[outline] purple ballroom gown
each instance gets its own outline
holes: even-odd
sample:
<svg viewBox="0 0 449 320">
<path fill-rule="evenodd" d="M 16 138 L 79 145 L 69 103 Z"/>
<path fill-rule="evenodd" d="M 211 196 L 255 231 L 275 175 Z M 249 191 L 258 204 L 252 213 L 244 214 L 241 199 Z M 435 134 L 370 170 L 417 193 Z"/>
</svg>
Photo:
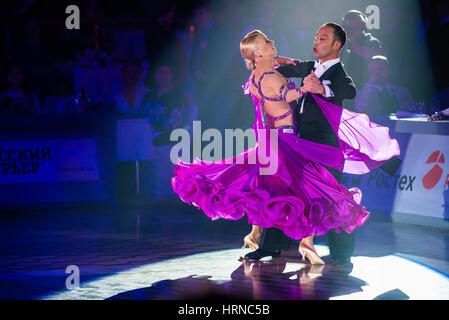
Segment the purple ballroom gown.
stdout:
<svg viewBox="0 0 449 320">
<path fill-rule="evenodd" d="M 400 153 L 399 144 L 389 136 L 389 129 L 371 122 L 367 115 L 353 112 L 331 103 L 314 95 L 313 96 L 338 137 L 339 147 L 325 145 L 299 138 L 294 129 L 285 127 L 273 128 L 273 121 L 263 122 L 263 103 L 249 92 L 249 88 L 253 79 L 251 77 L 243 87 L 245 93 L 251 97 L 254 104 L 256 121 L 253 126 L 258 145 L 241 153 L 237 157 L 216 161 L 203 161 L 196 159 L 191 164 L 178 161 L 174 169 L 175 176 L 171 179 L 174 190 L 183 201 L 200 209 L 212 220 L 220 219 L 237 220 L 247 215 L 248 223 L 266 228 L 275 227 L 281 230 L 290 238 L 301 239 L 310 236 L 323 235 L 333 228 L 338 234 L 341 230 L 350 233 L 368 219 L 369 214 L 361 204 L 361 191 L 356 188 L 348 189 L 338 183 L 323 165 L 331 167 L 347 173 L 364 174 L 380 166 L 392 157 Z M 270 129 L 277 131 L 278 139 L 276 153 L 277 171 L 272 174 L 260 174 L 260 169 L 268 166 L 256 156 L 264 144 L 270 146 Z M 289 81 L 289 86 L 295 85 Z"/>
</svg>

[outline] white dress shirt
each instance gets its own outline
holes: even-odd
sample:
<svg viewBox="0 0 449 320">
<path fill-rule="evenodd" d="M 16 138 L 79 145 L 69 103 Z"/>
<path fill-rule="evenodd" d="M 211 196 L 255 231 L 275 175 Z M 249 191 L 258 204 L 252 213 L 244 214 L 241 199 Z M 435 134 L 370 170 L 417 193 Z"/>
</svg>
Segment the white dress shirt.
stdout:
<svg viewBox="0 0 449 320">
<path fill-rule="evenodd" d="M 315 70 L 314 72 L 318 79 L 319 78 L 331 67 L 340 62 L 340 58 L 336 58 L 336 59 L 329 60 L 321 64 L 319 61 L 315 61 L 315 65 L 314 66 Z M 329 97 L 333 97 L 334 95 L 332 91 L 329 87 L 330 82 L 327 80 L 323 80 L 322 83 L 325 89 L 325 94 L 322 96 L 329 98 Z M 304 113 L 303 112 L 304 103 L 304 99 L 303 99 L 300 110 L 300 114 Z"/>
</svg>

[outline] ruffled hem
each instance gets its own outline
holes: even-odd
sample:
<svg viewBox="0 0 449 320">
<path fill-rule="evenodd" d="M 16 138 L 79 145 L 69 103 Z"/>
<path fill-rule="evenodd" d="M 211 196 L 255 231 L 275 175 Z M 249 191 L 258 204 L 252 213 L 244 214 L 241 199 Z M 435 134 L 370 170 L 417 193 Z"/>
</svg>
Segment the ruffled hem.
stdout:
<svg viewBox="0 0 449 320">
<path fill-rule="evenodd" d="M 193 164 L 185 164 L 179 161 L 175 168 L 175 175 L 172 179 L 172 185 L 174 190 L 183 201 L 200 209 L 213 221 L 221 218 L 229 220 L 239 220 L 246 214 L 248 219 L 248 223 L 266 228 L 275 227 L 281 230 L 289 237 L 295 239 L 301 239 L 311 236 L 322 235 L 333 229 L 339 234 L 342 230 L 349 233 L 353 232 L 355 228 L 364 224 L 370 215 L 360 204 L 361 198 L 361 189 L 353 188 L 349 190 L 339 185 L 335 186 L 339 195 L 337 200 L 328 200 L 324 197 L 306 201 L 295 195 L 271 195 L 268 191 L 258 188 L 254 188 L 245 192 L 238 186 L 231 185 L 226 187 L 195 172 L 195 166 L 199 167 L 208 166 L 204 162 Z M 248 177 L 244 183 L 251 185 L 252 179 Z M 251 167 L 246 169 L 251 172 Z M 249 176 L 248 172 L 244 173 Z"/>
</svg>

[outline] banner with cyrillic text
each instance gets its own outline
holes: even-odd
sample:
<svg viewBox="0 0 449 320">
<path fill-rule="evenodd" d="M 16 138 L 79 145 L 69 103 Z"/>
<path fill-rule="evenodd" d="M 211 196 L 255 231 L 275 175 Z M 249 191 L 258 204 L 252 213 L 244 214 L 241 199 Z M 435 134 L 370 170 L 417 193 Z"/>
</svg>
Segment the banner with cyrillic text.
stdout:
<svg viewBox="0 0 449 320">
<path fill-rule="evenodd" d="M 66 140 L 20 140 L 0 141 L 0 183 L 56 182 L 61 181 L 74 181 L 99 180 L 98 163 L 95 142 L 93 139 L 68 139 Z"/>
</svg>

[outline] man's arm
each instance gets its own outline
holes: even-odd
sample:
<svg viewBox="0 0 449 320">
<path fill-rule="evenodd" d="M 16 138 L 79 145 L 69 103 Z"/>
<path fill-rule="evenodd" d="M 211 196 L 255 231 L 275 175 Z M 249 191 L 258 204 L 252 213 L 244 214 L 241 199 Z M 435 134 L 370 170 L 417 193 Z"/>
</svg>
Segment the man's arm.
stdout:
<svg viewBox="0 0 449 320">
<path fill-rule="evenodd" d="M 295 65 L 291 64 L 286 65 L 282 65 L 276 69 L 280 74 L 287 78 L 303 78 L 307 76 L 310 70 L 310 62 L 306 61 L 297 61 Z"/>
<path fill-rule="evenodd" d="M 337 76 L 328 86 L 333 91 L 334 97 L 338 100 L 350 99 L 354 99 L 356 95 L 356 88 L 354 83 L 351 77 L 343 70 L 339 72 Z"/>
</svg>

